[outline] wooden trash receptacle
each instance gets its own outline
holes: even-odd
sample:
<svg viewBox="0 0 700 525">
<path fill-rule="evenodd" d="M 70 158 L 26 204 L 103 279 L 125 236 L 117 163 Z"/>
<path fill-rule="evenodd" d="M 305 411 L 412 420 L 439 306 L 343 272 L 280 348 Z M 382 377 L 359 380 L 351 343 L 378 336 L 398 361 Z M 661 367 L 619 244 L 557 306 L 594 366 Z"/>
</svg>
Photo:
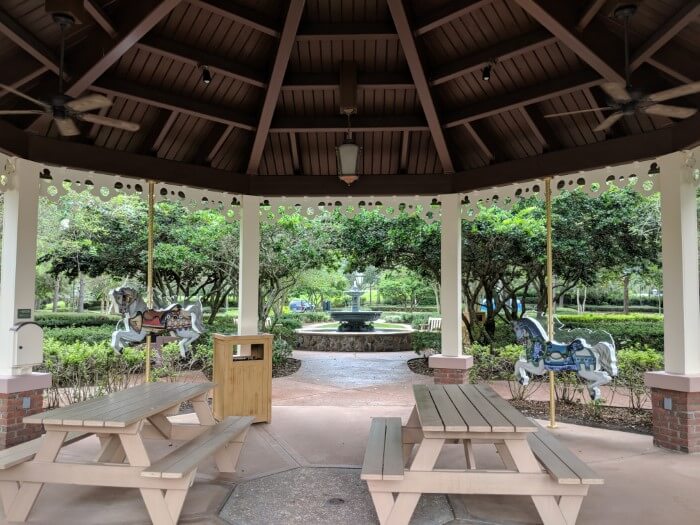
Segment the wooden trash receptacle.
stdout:
<svg viewBox="0 0 700 525">
<path fill-rule="evenodd" d="M 229 416 L 255 416 L 255 422 L 270 422 L 271 418 L 272 343 L 274 337 L 269 334 L 262 334 L 246 336 L 214 334 L 213 380 L 216 385 L 214 389 L 213 411 L 217 421 Z"/>
</svg>

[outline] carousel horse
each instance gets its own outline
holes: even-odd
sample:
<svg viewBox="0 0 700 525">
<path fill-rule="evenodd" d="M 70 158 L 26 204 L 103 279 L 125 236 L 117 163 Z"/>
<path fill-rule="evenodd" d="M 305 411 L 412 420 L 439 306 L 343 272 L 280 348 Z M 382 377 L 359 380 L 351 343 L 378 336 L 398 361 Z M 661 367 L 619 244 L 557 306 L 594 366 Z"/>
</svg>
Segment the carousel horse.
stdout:
<svg viewBox="0 0 700 525">
<path fill-rule="evenodd" d="M 112 336 L 111 347 L 121 354 L 125 343 L 141 343 L 149 333 L 161 334 L 166 333 L 179 338 L 180 353 L 183 358 L 187 357 L 192 342 L 199 338 L 204 331 L 204 327 L 202 323 L 202 306 L 200 301 L 185 308 L 178 304 L 173 304 L 164 309 L 149 309 L 144 301 L 135 289 L 128 287 L 121 287 L 110 292 L 120 314 L 124 316 L 119 322 Z M 123 329 L 119 328 L 123 323 Z"/>
<path fill-rule="evenodd" d="M 600 386 L 611 382 L 613 377 L 618 373 L 616 356 L 614 344 L 606 342 L 599 342 L 592 346 L 588 344 L 584 338 L 579 337 L 567 344 L 549 341 L 546 332 L 537 320 L 530 318 L 523 318 L 513 323 L 517 341 L 525 347 L 525 353 L 515 365 L 515 374 L 519 382 L 524 385 L 529 384 L 529 374 L 541 376 L 548 370 L 557 371 L 574 371 L 586 382 L 589 393 L 593 401 L 601 397 Z"/>
</svg>

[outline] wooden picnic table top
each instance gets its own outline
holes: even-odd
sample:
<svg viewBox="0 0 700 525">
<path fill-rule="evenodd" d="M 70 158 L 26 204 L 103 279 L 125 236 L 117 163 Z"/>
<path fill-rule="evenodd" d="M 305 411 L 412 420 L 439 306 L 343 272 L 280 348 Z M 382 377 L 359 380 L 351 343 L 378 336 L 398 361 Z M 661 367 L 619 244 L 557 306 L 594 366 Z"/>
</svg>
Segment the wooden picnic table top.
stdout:
<svg viewBox="0 0 700 525">
<path fill-rule="evenodd" d="M 215 385 L 208 383 L 146 383 L 107 395 L 49 411 L 25 417 L 22 421 L 26 423 L 82 427 L 105 427 L 122 428 L 162 412 L 178 404 L 192 399 L 210 390 Z"/>
<path fill-rule="evenodd" d="M 470 433 L 512 433 L 535 432 L 539 429 L 536 425 L 501 397 L 489 386 L 489 385 L 482 384 L 478 385 L 413 385 L 416 408 L 423 432 Z"/>
</svg>

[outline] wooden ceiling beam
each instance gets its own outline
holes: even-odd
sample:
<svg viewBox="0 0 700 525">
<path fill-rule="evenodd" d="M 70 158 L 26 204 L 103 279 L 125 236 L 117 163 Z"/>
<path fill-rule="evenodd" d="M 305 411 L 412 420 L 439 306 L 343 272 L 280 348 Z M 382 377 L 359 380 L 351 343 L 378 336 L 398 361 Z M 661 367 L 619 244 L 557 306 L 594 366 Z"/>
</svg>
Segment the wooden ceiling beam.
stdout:
<svg viewBox="0 0 700 525">
<path fill-rule="evenodd" d="M 502 41 L 492 46 L 483 49 L 444 65 L 436 68 L 430 75 L 430 85 L 438 85 L 480 69 L 485 64 L 494 60 L 502 61 L 548 45 L 558 40 L 546 30 L 542 29 L 527 34 L 518 36 L 508 40 Z"/>
<path fill-rule="evenodd" d="M 292 161 L 292 168 L 295 175 L 300 174 L 302 170 L 301 167 L 299 148 L 299 146 L 297 138 L 296 133 L 292 132 L 288 134 L 289 136 L 290 149 Z"/>
<path fill-rule="evenodd" d="M 182 113 L 220 123 L 233 125 L 241 129 L 254 130 L 256 123 L 253 117 L 241 114 L 232 109 L 167 92 L 161 89 L 134 83 L 114 76 L 104 76 L 93 84 L 92 89 L 103 94 L 118 96 L 164 109 Z"/>
<path fill-rule="evenodd" d="M 234 62 L 227 58 L 197 49 L 191 46 L 158 36 L 146 35 L 136 45 L 140 48 L 161 56 L 168 57 L 180 62 L 184 62 L 194 66 L 207 65 L 212 72 L 218 74 L 241 81 L 254 86 L 262 88 L 266 87 L 266 79 L 263 73 L 247 66 Z"/>
<path fill-rule="evenodd" d="M 27 59 L 23 52 L 3 62 L 0 68 L 0 83 L 7 85 L 15 89 L 18 89 L 36 79 L 49 70 L 46 66 L 42 65 L 37 66 L 35 62 Z M 0 98 L 10 93 L 0 88 Z"/>
<path fill-rule="evenodd" d="M 492 0 L 473 0 L 466 2 L 463 0 L 455 0 L 421 17 L 421 24 L 415 29 L 414 34 L 418 36 L 422 35 L 454 20 L 480 9 L 494 1 Z"/>
<path fill-rule="evenodd" d="M 492 96 L 486 100 L 476 102 L 446 115 L 443 120 L 446 127 L 453 127 L 485 118 L 500 113 L 537 103 L 551 98 L 599 84 L 604 81 L 595 73 L 587 70 L 554 79 L 548 82 L 527 86 L 505 94 Z"/>
<path fill-rule="evenodd" d="M 607 34 L 599 31 L 593 32 L 591 27 L 585 34 L 581 34 L 572 29 L 576 24 L 576 14 L 570 9 L 569 2 L 561 2 L 561 0 L 515 0 L 515 2 L 546 29 L 559 39 L 568 48 L 609 82 L 625 83 L 624 77 L 620 73 L 619 60 L 609 54 L 614 50 L 609 48 Z"/>
<path fill-rule="evenodd" d="M 279 37 L 280 33 L 277 21 L 255 11 L 236 4 L 230 0 L 188 0 L 189 4 L 251 28 L 273 37 Z"/>
<path fill-rule="evenodd" d="M 208 165 L 213 157 L 211 153 L 221 140 L 222 136 L 234 128 L 231 126 L 218 123 L 213 123 L 210 130 L 199 144 L 193 157 L 189 162 L 198 165 Z"/>
<path fill-rule="evenodd" d="M 393 25 L 379 22 L 367 22 L 365 23 L 349 23 L 305 24 L 300 27 L 295 39 L 298 41 L 317 41 L 340 40 L 351 40 L 355 41 L 368 40 L 397 40 L 398 36 Z"/>
<path fill-rule="evenodd" d="M 590 0 L 588 4 L 585 9 L 581 15 L 576 27 L 579 32 L 583 32 L 602 8 L 607 0 Z"/>
<path fill-rule="evenodd" d="M 563 144 L 558 136 L 554 131 L 550 123 L 541 114 L 535 107 L 528 107 L 524 106 L 520 108 L 523 118 L 541 143 L 545 151 L 557 150 L 562 148 Z"/>
<path fill-rule="evenodd" d="M 75 74 L 70 85 L 66 91 L 67 95 L 74 97 L 80 96 L 97 79 L 119 60 L 128 50 L 179 4 L 181 0 L 143 0 L 123 11 L 129 19 L 114 22 L 122 29 L 115 40 L 101 34 L 95 35 L 95 39 L 89 40 L 90 45 L 79 46 L 81 57 L 70 57 L 78 66 L 74 68 Z M 103 35 L 105 39 L 98 38 Z"/>
<path fill-rule="evenodd" d="M 282 91 L 301 91 L 331 89 L 339 89 L 339 73 L 288 73 L 285 77 L 284 83 L 282 87 Z M 358 89 L 416 89 L 410 74 L 411 73 L 367 72 L 358 72 Z"/>
<path fill-rule="evenodd" d="M 210 165 L 225 143 L 236 127 L 229 125 L 221 134 L 218 140 L 212 147 L 208 153 L 206 157 L 206 163 Z"/>
<path fill-rule="evenodd" d="M 468 123 L 465 123 L 464 126 L 467 132 L 472 139 L 476 144 L 479 149 L 483 152 L 489 162 L 495 160 L 495 154 L 491 149 L 484 141 L 474 128 L 472 124 Z"/>
<path fill-rule="evenodd" d="M 270 133 L 343 133 L 347 131 L 347 120 L 344 116 L 338 115 L 337 116 L 315 117 L 275 117 L 270 126 Z M 429 131 L 428 126 L 423 115 L 388 115 L 384 116 L 368 115 L 354 115 L 351 122 L 353 132 L 402 131 Z"/>
<path fill-rule="evenodd" d="M 4 35 L 49 70 L 56 74 L 59 74 L 59 60 L 51 49 L 38 39 L 30 32 L 13 19 L 8 13 L 0 9 L 0 33 Z"/>
<path fill-rule="evenodd" d="M 278 101 L 283 81 L 291 54 L 306 0 L 291 0 L 280 36 L 278 49 L 272 67 L 270 76 L 252 144 L 246 172 L 250 174 L 257 173 L 267 139 L 276 105 Z"/>
<path fill-rule="evenodd" d="M 102 126 L 97 123 L 93 123 L 88 133 L 87 137 L 94 143 L 99 131 Z M 110 107 L 104 107 L 100 108 L 97 114 L 104 116 L 109 112 Z M 108 95 L 108 98 L 113 102 L 114 97 Z"/>
<path fill-rule="evenodd" d="M 116 38 L 118 31 L 117 29 L 103 9 L 96 0 L 84 0 L 84 5 L 85 9 L 88 13 L 103 30 L 112 38 Z"/>
<path fill-rule="evenodd" d="M 636 69 L 650 58 L 667 43 L 689 24 L 695 20 L 700 16 L 700 1 L 694 0 L 686 3 L 639 47 L 633 52 L 630 64 L 631 71 Z"/>
<path fill-rule="evenodd" d="M 398 33 L 401 45 L 413 79 L 417 92 L 437 153 L 445 173 L 451 173 L 455 171 L 444 134 L 439 119 L 424 69 L 420 59 L 414 35 L 409 23 L 407 14 L 402 0 L 387 0 L 390 12 Z"/>
<path fill-rule="evenodd" d="M 402 131 L 401 142 L 400 156 L 399 165 L 399 173 L 406 173 L 408 165 L 408 159 L 410 139 L 410 132 L 406 130 Z"/>
</svg>

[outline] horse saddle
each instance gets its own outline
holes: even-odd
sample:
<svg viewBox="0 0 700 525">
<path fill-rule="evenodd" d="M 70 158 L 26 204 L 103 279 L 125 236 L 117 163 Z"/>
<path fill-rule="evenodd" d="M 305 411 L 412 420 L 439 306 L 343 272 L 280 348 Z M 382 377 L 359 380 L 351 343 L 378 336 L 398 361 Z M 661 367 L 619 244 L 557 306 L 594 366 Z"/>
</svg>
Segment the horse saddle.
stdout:
<svg viewBox="0 0 700 525">
<path fill-rule="evenodd" d="M 171 329 L 184 328 L 188 326 L 191 322 L 191 315 L 178 304 L 174 304 L 165 309 L 150 309 L 143 312 L 138 312 L 137 315 L 130 319 L 130 324 L 133 330 L 140 332 L 143 328 L 149 331 L 159 331 Z"/>
</svg>

